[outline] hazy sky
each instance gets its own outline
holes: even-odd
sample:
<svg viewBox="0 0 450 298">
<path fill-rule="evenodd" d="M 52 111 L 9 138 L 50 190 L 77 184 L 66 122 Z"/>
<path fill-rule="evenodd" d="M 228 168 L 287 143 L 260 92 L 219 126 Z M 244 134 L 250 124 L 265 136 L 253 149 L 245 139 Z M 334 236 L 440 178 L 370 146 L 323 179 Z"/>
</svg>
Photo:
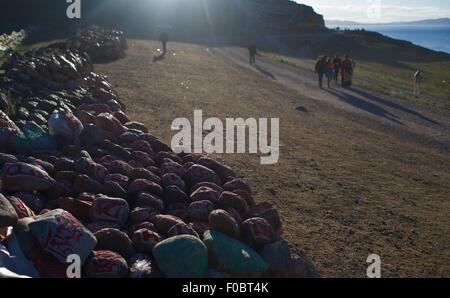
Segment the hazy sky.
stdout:
<svg viewBox="0 0 450 298">
<path fill-rule="evenodd" d="M 450 17 L 450 0 L 334 0 L 296 0 L 294 1 L 312 6 L 317 12 L 324 15 L 325 19 L 338 20 L 347 20 L 361 22 L 367 22 L 374 23 L 381 22 L 404 21 L 408 21 L 439 18 Z"/>
</svg>

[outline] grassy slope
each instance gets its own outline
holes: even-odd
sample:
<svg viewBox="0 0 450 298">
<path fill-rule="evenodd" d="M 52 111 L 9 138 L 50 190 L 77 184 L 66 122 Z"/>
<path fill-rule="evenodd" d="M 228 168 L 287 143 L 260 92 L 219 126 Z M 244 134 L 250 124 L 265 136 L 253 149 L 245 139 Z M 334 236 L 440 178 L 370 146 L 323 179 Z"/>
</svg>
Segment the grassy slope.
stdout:
<svg viewBox="0 0 450 298">
<path fill-rule="evenodd" d="M 446 62 L 420 63 L 408 62 L 400 63 L 405 67 L 400 67 L 371 62 L 357 60 L 354 80 L 355 84 L 370 90 L 384 94 L 390 95 L 401 99 L 423 103 L 450 110 L 450 61 Z M 299 67 L 303 69 L 314 70 L 315 60 L 289 57 L 269 52 L 262 52 L 263 55 L 278 61 Z M 425 77 L 423 87 L 423 97 L 418 99 L 412 95 L 413 83 L 412 76 L 414 72 L 410 69 L 422 69 L 425 73 Z"/>
</svg>

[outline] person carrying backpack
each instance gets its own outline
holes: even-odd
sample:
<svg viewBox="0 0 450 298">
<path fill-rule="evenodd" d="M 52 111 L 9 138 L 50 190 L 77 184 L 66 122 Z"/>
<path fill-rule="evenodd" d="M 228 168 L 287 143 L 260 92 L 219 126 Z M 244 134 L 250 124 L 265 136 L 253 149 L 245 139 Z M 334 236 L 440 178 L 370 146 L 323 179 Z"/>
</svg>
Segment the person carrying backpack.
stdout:
<svg viewBox="0 0 450 298">
<path fill-rule="evenodd" d="M 417 70 L 414 74 L 414 95 L 417 99 L 418 98 L 421 96 L 421 86 L 423 78 L 423 74 L 421 70 Z"/>
</svg>

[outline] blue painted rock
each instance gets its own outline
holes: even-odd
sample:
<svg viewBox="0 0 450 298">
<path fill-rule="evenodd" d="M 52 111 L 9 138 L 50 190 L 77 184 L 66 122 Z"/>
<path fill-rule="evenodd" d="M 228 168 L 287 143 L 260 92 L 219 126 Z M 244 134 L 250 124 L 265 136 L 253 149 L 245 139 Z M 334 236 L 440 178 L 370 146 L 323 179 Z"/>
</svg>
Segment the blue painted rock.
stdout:
<svg viewBox="0 0 450 298">
<path fill-rule="evenodd" d="M 163 192 L 163 196 L 164 201 L 166 204 L 177 203 L 186 203 L 190 202 L 190 200 L 186 193 L 177 186 L 175 185 L 169 185 Z"/>
<path fill-rule="evenodd" d="M 92 233 L 86 228 L 74 217 L 69 213 L 61 209 L 56 209 L 36 217 L 34 221 L 29 224 L 30 229 L 33 235 L 38 241 L 43 249 L 57 259 L 61 263 L 65 264 L 69 255 L 76 254 L 80 257 L 82 263 L 83 263 L 96 245 L 96 240 Z"/>
<path fill-rule="evenodd" d="M 205 276 L 208 264 L 208 255 L 206 247 L 199 238 L 191 235 L 180 235 L 169 238 L 158 243 L 153 250 L 153 255 L 159 268 L 164 276 L 171 278 L 201 278 Z"/>
<path fill-rule="evenodd" d="M 244 213 L 249 211 L 249 208 L 245 200 L 237 194 L 227 191 L 225 191 L 220 195 L 218 204 L 225 209 L 231 207 L 235 209 L 240 213 Z"/>
<path fill-rule="evenodd" d="M 201 165 L 196 164 L 192 166 L 191 166 L 187 172 L 186 173 L 185 177 L 187 184 L 191 187 L 199 183 L 204 182 L 209 182 L 214 183 L 218 185 L 221 185 L 221 181 L 218 175 L 213 171 Z"/>
<path fill-rule="evenodd" d="M 212 188 L 205 186 L 201 186 L 193 192 L 190 196 L 190 197 L 192 201 L 199 201 L 208 200 L 214 203 L 218 203 L 219 197 L 219 193 L 215 190 Z"/>
<path fill-rule="evenodd" d="M 191 226 L 187 225 L 184 223 L 179 223 L 175 225 L 168 231 L 167 237 L 171 237 L 179 235 L 192 235 L 196 237 L 200 238 L 198 234 Z"/>
<path fill-rule="evenodd" d="M 18 215 L 14 207 L 10 202 L 8 199 L 6 199 L 0 192 L 0 228 L 11 226 L 12 226 L 19 220 Z"/>
<path fill-rule="evenodd" d="M 185 192 L 186 190 L 186 186 L 184 181 L 181 177 L 174 173 L 167 173 L 162 176 L 161 181 L 164 189 L 172 185 L 178 186 L 181 190 Z"/>
<path fill-rule="evenodd" d="M 124 225 L 127 220 L 129 212 L 129 206 L 126 200 L 118 198 L 112 198 L 103 196 L 96 199 L 93 203 L 90 209 L 90 219 L 93 221 L 110 221 L 116 223 L 120 226 Z"/>
<path fill-rule="evenodd" d="M 208 157 L 203 156 L 199 158 L 198 158 L 196 162 L 196 163 L 204 166 L 212 170 L 217 174 L 218 174 L 222 181 L 223 181 L 228 177 L 236 177 L 236 173 L 229 167 L 219 162 Z"/>
<path fill-rule="evenodd" d="M 203 241 L 207 247 L 209 253 L 216 268 L 221 271 L 232 274 L 233 276 L 240 277 L 258 277 L 265 273 L 269 267 L 267 263 L 252 249 L 243 243 L 237 240 L 217 231 L 207 230 L 203 237 Z"/>
<path fill-rule="evenodd" d="M 93 233 L 97 240 L 97 244 L 94 250 L 108 250 L 113 251 L 119 253 L 122 257 L 126 258 L 131 257 L 134 253 L 134 251 L 131 240 L 127 234 L 117 229 L 111 228 L 105 228 Z"/>
<path fill-rule="evenodd" d="M 20 162 L 14 163 L 5 163 L 2 170 L 1 181 L 2 179 L 2 189 L 10 191 L 26 191 L 30 192 L 35 191 L 44 191 L 50 188 L 55 184 L 55 180 L 48 175 L 49 174 L 39 167 L 32 165 Z"/>
<path fill-rule="evenodd" d="M 253 217 L 255 218 L 250 218 L 246 220 L 241 224 L 240 229 L 241 239 L 247 244 L 258 249 L 263 247 L 266 244 L 273 242 L 274 238 L 274 232 L 271 226 L 268 221 L 262 218 L 258 217 Z"/>
<path fill-rule="evenodd" d="M 179 223 L 185 223 L 180 218 L 170 215 L 165 215 L 159 214 L 154 217 L 153 222 L 155 226 L 160 233 L 164 235 L 167 235 L 168 231 L 175 225 Z"/>
<path fill-rule="evenodd" d="M 138 206 L 142 207 L 145 206 L 151 207 L 160 212 L 164 211 L 164 204 L 162 199 L 155 195 L 145 192 L 140 192 L 137 196 L 136 202 Z"/>
<path fill-rule="evenodd" d="M 148 192 L 154 194 L 158 196 L 162 196 L 163 192 L 163 191 L 162 187 L 158 184 L 149 180 L 143 179 L 135 179 L 131 184 L 128 189 L 128 193 L 135 196 L 136 195 L 140 192 L 145 191 L 143 192 Z"/>
<path fill-rule="evenodd" d="M 134 232 L 132 238 L 132 242 L 134 246 L 139 252 L 143 253 L 152 254 L 153 250 L 153 247 L 163 239 L 162 235 L 154 231 L 144 228 L 143 228 Z"/>
<path fill-rule="evenodd" d="M 127 263 L 123 257 L 119 254 L 111 251 L 105 250 L 98 251 L 93 251 L 87 260 L 83 268 L 83 277 L 88 278 L 125 278 L 128 274 L 128 267 Z"/>
<path fill-rule="evenodd" d="M 209 215 L 209 220 L 208 224 L 211 229 L 217 231 L 221 232 L 231 237 L 235 238 L 239 238 L 239 226 L 233 217 L 226 211 L 221 209 L 213 210 Z"/>
<path fill-rule="evenodd" d="M 209 214 L 214 210 L 217 209 L 216 207 L 211 201 L 207 200 L 201 200 L 203 201 L 198 201 L 192 202 L 189 206 L 187 210 L 187 214 L 190 221 L 201 221 L 205 222 L 208 221 Z"/>
<path fill-rule="evenodd" d="M 7 199 L 15 210 L 19 219 L 25 218 L 27 217 L 31 217 L 35 216 L 34 212 L 19 198 L 12 196 L 6 196 Z M 1 193 L 0 195 L 0 201 L 1 199 Z"/>
<path fill-rule="evenodd" d="M 163 277 L 157 268 L 156 263 L 149 255 L 141 254 L 136 254 L 128 260 L 129 265 L 130 269 L 129 276 L 131 278 L 161 278 Z"/>
</svg>

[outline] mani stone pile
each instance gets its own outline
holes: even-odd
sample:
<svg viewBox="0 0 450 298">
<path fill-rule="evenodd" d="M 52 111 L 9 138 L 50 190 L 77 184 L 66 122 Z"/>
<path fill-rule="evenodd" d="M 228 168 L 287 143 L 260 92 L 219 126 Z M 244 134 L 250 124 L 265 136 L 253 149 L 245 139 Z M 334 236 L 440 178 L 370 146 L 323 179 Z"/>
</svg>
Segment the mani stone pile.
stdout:
<svg viewBox="0 0 450 298">
<path fill-rule="evenodd" d="M 118 31 L 90 30 L 82 32 L 68 42 L 53 45 L 23 54 L 14 54 L 2 66 L 4 72 L 0 77 L 0 277 L 67 277 L 68 268 L 75 254 L 79 262 L 82 277 L 128 277 L 137 278 L 168 277 L 317 277 L 313 266 L 301 253 L 281 238 L 281 221 L 277 210 L 267 203 L 255 204 L 250 186 L 227 166 L 208 157 L 189 154 L 175 154 L 170 147 L 151 134 L 144 124 L 132 121 L 126 115 L 126 108 L 106 78 L 93 72 L 92 55 L 98 60 L 102 53 L 110 54 L 109 59 L 126 48 L 126 42 Z"/>
</svg>

